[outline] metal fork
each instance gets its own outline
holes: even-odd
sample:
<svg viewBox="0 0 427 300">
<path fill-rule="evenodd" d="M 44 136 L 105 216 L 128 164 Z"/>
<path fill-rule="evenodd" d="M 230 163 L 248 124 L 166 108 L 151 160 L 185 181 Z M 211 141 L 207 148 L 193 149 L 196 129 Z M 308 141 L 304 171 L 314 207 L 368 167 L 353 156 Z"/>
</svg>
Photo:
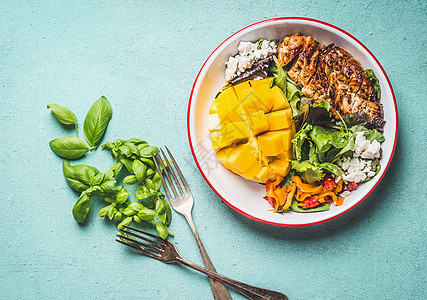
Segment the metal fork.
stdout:
<svg viewBox="0 0 427 300">
<path fill-rule="evenodd" d="M 120 229 L 120 232 L 126 235 L 116 235 L 121 239 L 116 239 L 116 241 L 142 253 L 165 263 L 179 263 L 194 269 L 209 276 L 209 277 L 225 284 L 251 299 L 278 299 L 288 300 L 287 296 L 279 292 L 257 287 L 240 282 L 227 277 L 202 267 L 182 257 L 178 251 L 174 244 L 155 235 L 133 227 L 124 225 L 127 230 Z M 144 242 L 134 239 L 136 238 L 144 241 Z M 132 231 L 140 233 L 138 234 Z M 122 241 L 124 240 L 129 242 Z"/>
<path fill-rule="evenodd" d="M 185 188 L 185 193 L 181 186 L 169 161 L 162 149 L 160 150 L 164 158 L 163 160 L 159 152 L 157 152 L 160 164 L 163 169 L 167 179 L 175 197 L 172 197 L 170 191 L 156 159 L 153 154 L 152 157 L 159 174 L 167 196 L 171 205 L 174 210 L 183 215 L 184 215 L 192 231 L 195 238 L 205 266 L 209 270 L 216 272 L 216 271 L 205 249 L 199 236 L 194 224 L 191 213 L 194 201 L 192 194 L 186 181 L 174 158 L 168 148 L 165 146 L 171 160 Z M 216 281 L 210 276 L 209 280 L 213 294 L 215 300 L 230 300 L 232 299 L 226 287 L 221 283 Z M 170 172 L 180 193 L 178 193 L 170 176 L 169 173 Z"/>
</svg>

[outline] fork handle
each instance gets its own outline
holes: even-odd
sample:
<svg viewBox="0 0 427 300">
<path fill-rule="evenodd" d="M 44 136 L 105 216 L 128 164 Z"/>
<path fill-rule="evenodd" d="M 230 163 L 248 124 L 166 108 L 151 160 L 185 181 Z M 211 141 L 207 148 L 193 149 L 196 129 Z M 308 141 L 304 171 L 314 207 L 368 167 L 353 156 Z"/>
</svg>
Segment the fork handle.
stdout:
<svg viewBox="0 0 427 300">
<path fill-rule="evenodd" d="M 206 269 L 212 271 L 217 274 L 215 269 L 204 247 L 196 229 L 193 221 L 191 215 L 187 214 L 184 214 L 192 231 L 194 235 Z M 221 282 L 217 281 L 212 277 L 209 277 L 209 280 L 213 294 L 215 300 L 232 300 L 232 299 L 227 289 Z"/>
<path fill-rule="evenodd" d="M 250 299 L 258 300 L 265 299 L 278 300 L 282 299 L 285 300 L 289 300 L 287 296 L 279 292 L 258 287 L 246 284 L 227 277 L 214 272 L 200 266 L 186 259 L 181 256 L 176 258 L 176 261 L 180 263 L 196 270 L 200 272 L 205 274 L 211 278 L 223 283 L 234 289 L 244 295 Z"/>
</svg>

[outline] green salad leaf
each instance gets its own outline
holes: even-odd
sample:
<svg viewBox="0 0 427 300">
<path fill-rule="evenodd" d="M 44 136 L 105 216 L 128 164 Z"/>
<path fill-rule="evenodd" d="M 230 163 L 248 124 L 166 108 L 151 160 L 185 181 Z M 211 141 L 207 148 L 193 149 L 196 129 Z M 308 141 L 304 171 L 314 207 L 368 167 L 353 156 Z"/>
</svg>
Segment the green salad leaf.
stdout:
<svg viewBox="0 0 427 300">
<path fill-rule="evenodd" d="M 287 73 L 282 67 L 275 56 L 273 56 L 274 64 L 270 67 L 270 71 L 273 75 L 273 79 L 272 83 L 282 89 L 286 96 L 287 86 L 287 81 L 286 79 Z"/>
<path fill-rule="evenodd" d="M 378 101 L 381 97 L 381 91 L 380 87 L 379 82 L 373 70 L 371 69 L 366 69 L 365 72 L 366 74 L 373 83 L 374 90 L 376 91 L 377 95 L 377 96 Z"/>
<path fill-rule="evenodd" d="M 290 209 L 292 211 L 303 213 L 315 212 L 328 211 L 330 208 L 331 203 L 327 203 L 321 206 L 315 207 L 316 208 L 304 209 L 300 208 L 297 204 L 299 203 L 295 200 L 293 200 L 291 204 Z"/>
</svg>

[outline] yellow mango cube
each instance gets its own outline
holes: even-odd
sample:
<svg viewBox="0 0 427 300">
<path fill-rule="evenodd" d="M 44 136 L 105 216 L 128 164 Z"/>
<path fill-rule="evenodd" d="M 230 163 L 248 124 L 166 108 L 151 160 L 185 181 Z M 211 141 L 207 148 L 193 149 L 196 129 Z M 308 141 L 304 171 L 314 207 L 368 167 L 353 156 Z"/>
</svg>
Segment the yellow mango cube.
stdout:
<svg viewBox="0 0 427 300">
<path fill-rule="evenodd" d="M 273 98 L 272 109 L 270 110 L 274 111 L 290 108 L 290 106 L 282 90 L 282 89 L 277 86 L 273 86 L 271 89 L 271 93 Z"/>
<path fill-rule="evenodd" d="M 217 151 L 223 148 L 223 136 L 221 132 L 222 131 L 216 131 L 211 133 L 210 132 L 210 137 L 212 145 L 213 150 L 216 151 Z"/>
<path fill-rule="evenodd" d="M 292 123 L 293 123 L 292 118 L 292 112 L 290 108 L 285 109 L 277 111 L 266 114 L 267 121 L 269 130 L 276 130 L 283 129 L 291 127 Z"/>
<path fill-rule="evenodd" d="M 261 168 L 261 170 L 252 178 L 256 181 L 264 183 L 266 182 L 268 178 L 270 173 L 270 169 L 266 166 L 265 166 Z"/>
<path fill-rule="evenodd" d="M 263 166 L 260 164 L 256 162 L 249 168 L 249 169 L 242 174 L 241 175 L 247 179 L 252 180 L 253 180 L 256 175 L 259 174 Z"/>
<path fill-rule="evenodd" d="M 290 161 L 286 161 L 278 159 L 276 159 L 269 165 L 272 172 L 277 175 L 280 176 L 284 177 L 289 171 L 291 166 L 290 163 Z"/>
<path fill-rule="evenodd" d="M 250 85 L 254 88 L 261 86 L 266 86 L 270 87 L 272 83 L 273 79 L 272 77 L 268 77 L 260 80 L 251 80 L 249 81 Z"/>
<path fill-rule="evenodd" d="M 254 99 L 256 99 L 258 107 L 259 107 L 265 112 L 269 112 L 271 109 L 273 105 L 274 97 L 271 90 L 269 85 L 265 84 L 256 84 L 258 85 L 252 87 L 253 93 L 254 95 Z"/>
<path fill-rule="evenodd" d="M 248 170 L 256 161 L 255 155 L 253 153 L 249 144 L 244 144 L 238 146 L 233 149 L 233 151 L 227 152 L 228 156 L 226 160 L 228 165 L 234 170 L 239 173 L 242 173 Z"/>
<path fill-rule="evenodd" d="M 223 145 L 226 146 L 230 145 L 234 143 L 241 142 L 248 139 L 251 135 L 246 123 L 244 122 L 232 122 L 221 127 L 221 132 L 223 139 Z"/>
<path fill-rule="evenodd" d="M 285 161 L 291 161 L 293 158 L 293 148 L 291 147 L 287 150 L 286 150 L 278 155 L 277 156 L 278 159 Z"/>
<path fill-rule="evenodd" d="M 287 149 L 284 144 L 284 140 L 283 133 L 280 131 L 270 131 L 265 133 L 258 136 L 258 140 L 259 146 L 265 156 L 275 156 Z"/>
<path fill-rule="evenodd" d="M 258 135 L 269 130 L 269 128 L 266 116 L 263 111 L 258 111 L 256 112 L 251 114 L 248 119 L 248 123 L 251 131 L 252 131 L 253 135 Z"/>
</svg>

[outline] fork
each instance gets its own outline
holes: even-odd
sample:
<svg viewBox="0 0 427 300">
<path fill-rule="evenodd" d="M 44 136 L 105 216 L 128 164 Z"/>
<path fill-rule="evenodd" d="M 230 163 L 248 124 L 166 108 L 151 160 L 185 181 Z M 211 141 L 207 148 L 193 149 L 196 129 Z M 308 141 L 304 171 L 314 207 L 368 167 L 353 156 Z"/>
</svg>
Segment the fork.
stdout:
<svg viewBox="0 0 427 300">
<path fill-rule="evenodd" d="M 246 284 L 227 277 L 202 267 L 186 259 L 180 255 L 175 245 L 171 242 L 163 239 L 158 236 L 134 227 L 123 225 L 127 230 L 122 229 L 118 230 L 125 235 L 116 234 L 121 239 L 116 239 L 116 241 L 150 257 L 154 258 L 165 263 L 178 263 L 187 266 L 207 275 L 211 278 L 223 283 L 234 289 L 250 299 L 269 299 L 280 300 L 278 299 L 288 300 L 287 296 L 279 292 L 266 289 Z M 135 239 L 136 238 L 145 241 L 145 243 Z M 141 234 L 134 233 L 136 232 Z M 129 242 L 122 241 L 124 240 Z"/>
<path fill-rule="evenodd" d="M 159 174 L 167 196 L 173 209 L 185 217 L 192 231 L 195 238 L 205 266 L 209 270 L 216 272 L 214 267 L 204 247 L 194 224 L 191 213 L 194 201 L 192 194 L 186 181 L 174 158 L 168 148 L 165 146 L 171 160 L 185 188 L 185 193 L 181 186 L 176 175 L 165 154 L 161 148 L 160 150 L 164 158 L 164 163 L 161 156 L 157 151 L 160 164 L 164 172 L 175 197 L 172 196 L 156 159 L 154 155 L 152 154 L 153 161 Z M 213 294 L 215 300 L 230 300 L 232 299 L 226 287 L 221 283 L 216 281 L 210 276 L 209 280 Z M 170 172 L 180 193 L 179 195 L 175 188 L 172 180 L 169 174 Z"/>
</svg>

